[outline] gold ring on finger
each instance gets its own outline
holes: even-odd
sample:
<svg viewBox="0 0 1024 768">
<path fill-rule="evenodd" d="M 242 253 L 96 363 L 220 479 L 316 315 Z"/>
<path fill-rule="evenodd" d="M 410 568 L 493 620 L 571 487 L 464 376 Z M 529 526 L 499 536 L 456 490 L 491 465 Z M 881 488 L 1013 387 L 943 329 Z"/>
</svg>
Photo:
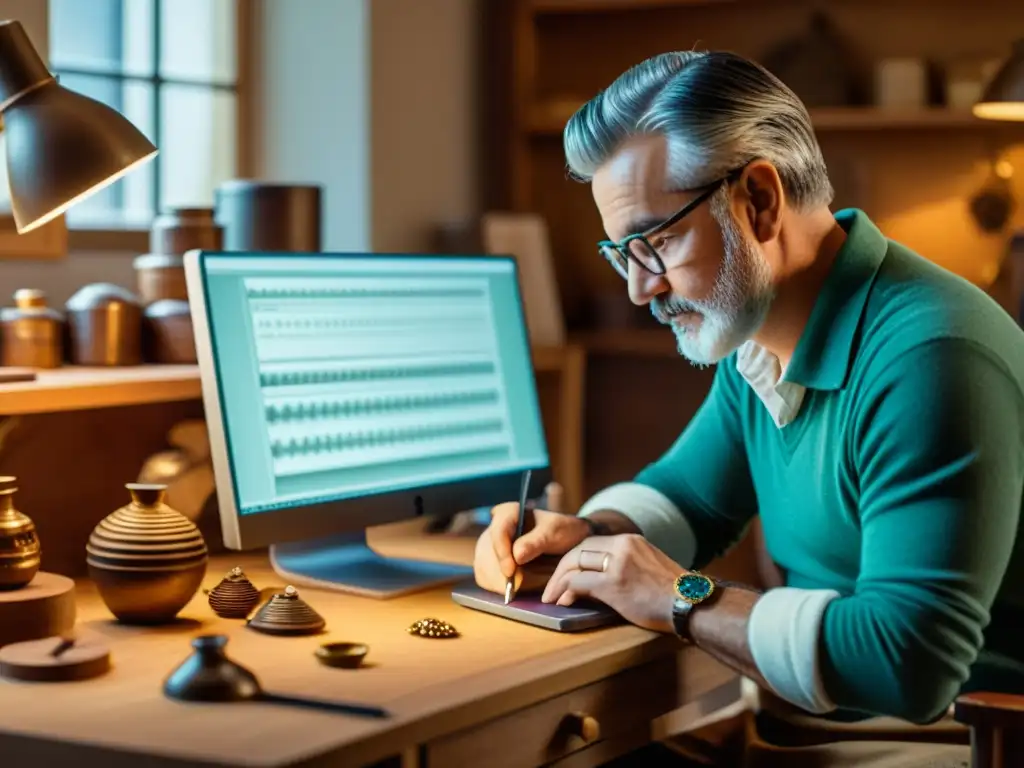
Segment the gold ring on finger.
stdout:
<svg viewBox="0 0 1024 768">
<path fill-rule="evenodd" d="M 591 571 L 606 572 L 610 562 L 610 553 L 590 550 L 581 550 L 579 555 L 578 564 L 578 569 L 582 571 Z"/>
</svg>

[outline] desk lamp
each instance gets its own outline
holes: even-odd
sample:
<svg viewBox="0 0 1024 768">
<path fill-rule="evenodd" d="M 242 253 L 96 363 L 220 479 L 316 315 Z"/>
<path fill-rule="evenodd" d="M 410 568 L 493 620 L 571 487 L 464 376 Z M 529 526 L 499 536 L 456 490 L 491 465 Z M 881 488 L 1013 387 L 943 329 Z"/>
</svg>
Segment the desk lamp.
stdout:
<svg viewBox="0 0 1024 768">
<path fill-rule="evenodd" d="M 60 86 L 46 66 L 18 21 L 0 21 L 0 111 L 6 143 L 6 160 L 13 217 L 19 234 L 29 232 L 57 217 L 72 205 L 122 176 L 157 153 L 156 147 L 121 114 L 100 102 Z"/>
<path fill-rule="evenodd" d="M 1024 121 L 1024 39 L 1015 42 L 1010 56 L 1002 65 L 993 78 L 987 85 L 981 98 L 973 107 L 973 112 L 976 117 L 984 119 L 1010 121 Z"/>
</svg>

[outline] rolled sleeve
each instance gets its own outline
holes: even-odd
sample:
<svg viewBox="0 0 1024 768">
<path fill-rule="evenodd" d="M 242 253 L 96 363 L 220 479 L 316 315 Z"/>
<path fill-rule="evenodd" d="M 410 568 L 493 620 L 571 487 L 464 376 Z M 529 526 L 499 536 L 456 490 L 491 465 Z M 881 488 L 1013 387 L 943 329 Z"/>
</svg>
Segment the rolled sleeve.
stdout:
<svg viewBox="0 0 1024 768">
<path fill-rule="evenodd" d="M 580 510 L 579 515 L 585 517 L 599 510 L 612 510 L 622 515 L 634 523 L 646 539 L 684 568 L 692 567 L 697 547 L 695 535 L 684 513 L 667 497 L 655 488 L 638 483 L 621 483 L 603 490 L 588 500 Z"/>
</svg>

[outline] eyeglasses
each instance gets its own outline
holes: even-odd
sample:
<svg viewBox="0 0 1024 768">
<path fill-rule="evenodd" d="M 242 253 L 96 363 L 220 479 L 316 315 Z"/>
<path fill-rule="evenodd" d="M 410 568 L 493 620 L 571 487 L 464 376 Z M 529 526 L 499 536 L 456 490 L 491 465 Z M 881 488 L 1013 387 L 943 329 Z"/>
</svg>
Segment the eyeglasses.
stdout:
<svg viewBox="0 0 1024 768">
<path fill-rule="evenodd" d="M 629 260 L 632 260 L 646 271 L 656 275 L 664 275 L 667 271 L 664 262 L 648 238 L 655 236 L 675 225 L 713 195 L 724 184 L 729 183 L 739 177 L 742 168 L 734 171 L 700 189 L 700 193 L 670 217 L 646 231 L 629 235 L 618 242 L 606 240 L 598 242 L 599 252 L 624 279 L 628 279 Z"/>
</svg>

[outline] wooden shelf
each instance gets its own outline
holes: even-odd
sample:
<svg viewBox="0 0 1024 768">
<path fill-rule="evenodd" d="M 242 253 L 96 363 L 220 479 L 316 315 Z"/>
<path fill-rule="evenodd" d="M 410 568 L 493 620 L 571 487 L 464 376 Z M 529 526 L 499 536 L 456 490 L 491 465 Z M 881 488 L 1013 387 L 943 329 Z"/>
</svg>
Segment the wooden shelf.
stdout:
<svg viewBox="0 0 1024 768">
<path fill-rule="evenodd" d="M 708 5 L 718 5 L 735 3 L 739 0 L 531 0 L 531 8 L 535 14 L 566 13 L 589 13 L 605 11 L 635 10 L 640 8 L 663 7 L 678 7 Z"/>
<path fill-rule="evenodd" d="M 0 384 L 0 416 L 56 412 L 198 399 L 202 396 L 198 367 L 194 365 L 142 365 L 130 367 L 99 368 L 68 366 L 59 369 L 38 371 L 36 381 Z M 534 368 L 539 372 L 560 372 L 567 357 L 565 348 L 538 347 L 533 350 Z"/>
<path fill-rule="evenodd" d="M 815 130 L 822 131 L 922 130 L 978 128 L 989 129 L 1004 129 L 1009 124 L 996 121 L 981 120 L 968 111 L 954 110 L 939 107 L 910 110 L 894 110 L 871 107 L 836 107 L 810 110 Z M 566 99 L 554 99 L 534 105 L 531 109 L 528 118 L 529 132 L 537 136 L 559 135 L 570 118 L 582 104 L 580 100 Z"/>
<path fill-rule="evenodd" d="M 100 368 L 69 366 L 59 369 L 38 371 L 36 381 L 0 384 L 0 416 L 55 412 L 176 401 L 194 399 L 201 396 L 198 368 L 193 365 L 143 365 L 128 367 Z"/>
</svg>

